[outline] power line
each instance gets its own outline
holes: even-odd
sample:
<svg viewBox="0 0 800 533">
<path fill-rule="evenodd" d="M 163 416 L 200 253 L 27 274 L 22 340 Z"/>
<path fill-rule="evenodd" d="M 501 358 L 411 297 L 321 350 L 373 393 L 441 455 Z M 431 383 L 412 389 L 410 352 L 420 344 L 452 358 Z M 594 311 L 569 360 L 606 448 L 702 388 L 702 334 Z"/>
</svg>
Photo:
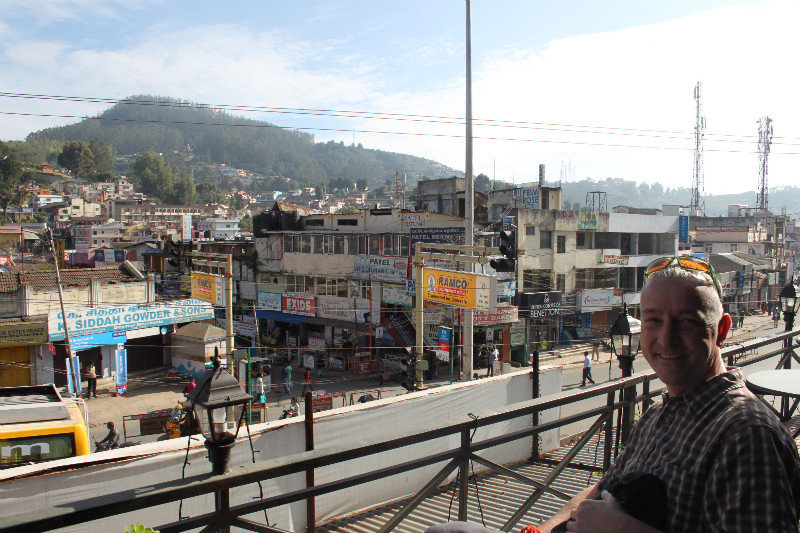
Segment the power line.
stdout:
<svg viewBox="0 0 800 533">
<path fill-rule="evenodd" d="M 399 131 L 290 126 L 282 126 L 266 123 L 252 124 L 221 122 L 115 118 L 109 117 L 0 111 L 0 115 L 33 116 L 47 118 L 66 118 L 86 120 L 99 120 L 134 123 L 200 125 L 232 127 L 272 128 L 286 130 L 350 133 L 356 132 L 367 134 L 435 137 L 460 139 L 463 135 L 426 132 L 407 132 Z M 581 126 L 565 124 L 509 121 L 487 119 L 483 121 L 477 121 L 479 125 L 501 127 L 558 131 L 566 133 L 607 134 L 682 140 L 692 140 L 690 134 L 665 130 L 654 130 L 598 126 Z M 352 111 L 350 116 L 330 113 L 325 110 L 311 110 L 307 111 L 302 108 L 292 111 L 282 111 L 289 108 L 274 108 L 276 113 L 297 114 L 310 114 L 335 117 L 402 120 L 417 122 L 437 122 L 447 124 L 460 124 L 458 117 L 439 117 L 427 115 L 406 115 L 386 113 L 382 114 Z M 476 136 L 475 139 L 514 142 L 530 142 L 608 147 L 674 150 L 694 150 L 690 147 L 607 143 L 596 142 L 488 136 Z M 72 101 L 100 102 L 145 105 L 157 105 L 167 107 L 187 107 L 215 109 L 222 106 L 212 106 L 196 104 L 164 103 L 152 103 L 135 101 L 62 97 L 52 97 Z M 732 137 L 729 139 L 719 139 L 718 142 L 754 143 L 746 136 L 730 134 L 705 134 L 708 136 Z M 735 150 L 719 148 L 708 148 L 707 151 L 737 153 L 756 153 L 756 150 Z M 780 155 L 800 155 L 800 152 L 781 152 Z M 23 97 L 9 93 L 0 93 L 0 96 L 13 97 Z M 772 143 L 800 147 L 800 143 Z M 243 106 L 227 106 L 231 109 L 247 109 Z M 252 108 L 263 112 L 264 108 Z M 592 129 L 608 131 L 587 131 Z M 30 94 L 29 98 L 39 97 Z"/>
</svg>

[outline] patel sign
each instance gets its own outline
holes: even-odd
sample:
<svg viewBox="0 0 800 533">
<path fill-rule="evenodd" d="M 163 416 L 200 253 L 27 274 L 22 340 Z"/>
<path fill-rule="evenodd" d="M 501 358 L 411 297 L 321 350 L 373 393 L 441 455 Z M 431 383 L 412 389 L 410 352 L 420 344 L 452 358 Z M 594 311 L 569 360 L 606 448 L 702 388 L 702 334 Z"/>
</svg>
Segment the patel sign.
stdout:
<svg viewBox="0 0 800 533">
<path fill-rule="evenodd" d="M 489 309 L 493 307 L 497 298 L 496 278 L 484 275 L 436 269 L 424 269 L 423 290 L 423 299 L 459 307 L 483 309 Z"/>
<path fill-rule="evenodd" d="M 386 282 L 405 283 L 408 277 L 408 259 L 404 258 L 388 257 L 369 255 L 356 255 L 354 258 L 354 264 L 353 279 L 380 281 Z"/>
<path fill-rule="evenodd" d="M 118 330 L 132 330 L 215 318 L 213 308 L 209 303 L 195 299 L 185 299 L 162 304 L 143 306 L 136 305 L 112 308 L 83 308 L 67 312 L 67 322 L 70 335 L 87 335 Z M 52 341 L 64 339 L 64 328 L 62 312 L 50 311 L 48 318 L 48 340 Z"/>
</svg>

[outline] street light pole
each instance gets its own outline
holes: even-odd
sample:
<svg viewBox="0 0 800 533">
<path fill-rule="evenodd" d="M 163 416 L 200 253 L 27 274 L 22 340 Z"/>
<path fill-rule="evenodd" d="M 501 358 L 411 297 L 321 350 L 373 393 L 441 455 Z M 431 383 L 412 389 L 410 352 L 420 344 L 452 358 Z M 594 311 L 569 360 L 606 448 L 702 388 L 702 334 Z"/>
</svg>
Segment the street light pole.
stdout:
<svg viewBox="0 0 800 533">
<path fill-rule="evenodd" d="M 623 302 L 623 310 L 612 325 L 609 331 L 611 342 L 612 353 L 618 357 L 623 379 L 632 376 L 633 362 L 639 350 L 641 331 L 641 322 L 627 314 L 627 306 Z M 621 433 L 622 443 L 626 442 L 633 424 L 633 403 L 636 393 L 636 386 L 623 388 L 623 396 L 624 404 L 622 414 L 621 428 L 617 438 Z"/>
</svg>

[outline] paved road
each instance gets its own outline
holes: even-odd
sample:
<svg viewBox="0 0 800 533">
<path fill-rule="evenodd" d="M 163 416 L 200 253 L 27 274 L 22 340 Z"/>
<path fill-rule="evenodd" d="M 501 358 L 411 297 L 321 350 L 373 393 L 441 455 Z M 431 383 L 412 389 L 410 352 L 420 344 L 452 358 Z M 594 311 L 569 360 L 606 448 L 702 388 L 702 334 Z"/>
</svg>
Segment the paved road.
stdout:
<svg viewBox="0 0 800 533">
<path fill-rule="evenodd" d="M 121 435 L 127 430 L 130 440 L 149 442 L 156 440 L 157 436 L 138 437 L 138 426 L 131 422 L 123 429 L 123 416 L 171 408 L 183 399 L 182 391 L 184 384 L 167 382 L 164 371 L 131 377 L 128 396 L 116 397 L 107 392 L 99 398 L 88 400 L 92 440 L 101 440 L 107 433 L 105 425 L 108 420 L 114 421 Z M 348 406 L 351 393 L 356 400 L 361 394 L 371 394 L 377 397 L 379 390 L 382 397 L 388 397 L 406 393 L 396 382 L 379 387 L 376 378 L 356 379 L 345 374 L 331 373 L 314 380 L 315 388 L 333 392 L 345 392 Z M 565 390 L 574 389 L 580 385 L 583 356 L 577 355 L 559 359 L 544 360 L 542 364 L 561 364 L 564 368 L 563 381 Z M 744 329 L 733 331 L 732 339 L 741 341 L 758 335 L 773 334 L 781 330 L 772 328 L 772 323 L 768 316 L 747 316 Z M 592 374 L 597 383 L 621 377 L 616 360 L 609 366 L 610 353 L 606 351 L 601 353 L 601 363 L 594 363 Z M 267 398 L 269 420 L 276 420 L 289 404 L 291 398 L 275 389 Z M 646 370 L 648 366 L 642 357 L 638 357 L 634 364 L 635 371 Z M 427 384 L 434 386 L 449 383 L 448 376 L 443 375 Z M 569 426 L 563 429 L 562 435 L 577 431 L 581 428 Z M 578 410 L 585 407 L 576 405 L 564 409 L 565 414 L 569 414 L 568 409 Z M 295 381 L 294 392 L 299 393 L 303 387 Z M 476 371 L 482 376 L 487 372 L 483 369 Z M 338 397 L 333 405 L 339 406 L 341 401 Z"/>
</svg>

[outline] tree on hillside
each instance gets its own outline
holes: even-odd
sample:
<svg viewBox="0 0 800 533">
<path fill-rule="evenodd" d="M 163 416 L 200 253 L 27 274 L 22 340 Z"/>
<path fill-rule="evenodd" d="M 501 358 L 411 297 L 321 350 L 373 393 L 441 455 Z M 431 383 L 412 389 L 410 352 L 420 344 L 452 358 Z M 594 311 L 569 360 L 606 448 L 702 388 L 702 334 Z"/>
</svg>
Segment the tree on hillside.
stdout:
<svg viewBox="0 0 800 533">
<path fill-rule="evenodd" d="M 58 157 L 57 161 L 60 166 L 72 172 L 75 176 L 80 178 L 87 177 L 91 171 L 94 165 L 94 156 L 90 147 L 85 141 L 70 141 L 65 143 L 61 153 Z"/>
<path fill-rule="evenodd" d="M 360 211 L 357 207 L 353 206 L 345 206 L 336 211 L 336 214 L 358 214 L 361 212 Z"/>
<path fill-rule="evenodd" d="M 0 140 L 0 205 L 5 213 L 9 204 L 13 201 L 20 180 L 23 174 L 17 151 L 8 144 Z"/>
<path fill-rule="evenodd" d="M 177 176 L 174 181 L 173 187 L 169 195 L 166 200 L 167 202 L 178 205 L 188 205 L 195 204 L 197 199 L 196 191 L 194 183 L 191 177 L 183 175 L 185 176 Z"/>
<path fill-rule="evenodd" d="M 249 214 L 243 217 L 239 222 L 239 227 L 240 231 L 244 232 L 248 232 L 252 233 L 253 229 L 253 220 Z"/>
<path fill-rule="evenodd" d="M 157 198 L 164 202 L 169 202 L 176 179 L 174 168 L 165 161 L 162 156 L 153 152 L 144 152 L 135 161 L 133 167 L 134 174 L 138 180 L 141 192 L 153 197 Z"/>
<path fill-rule="evenodd" d="M 113 147 L 98 139 L 94 139 L 89 143 L 89 147 L 94 157 L 94 164 L 92 170 L 92 177 L 96 179 L 113 173 L 113 166 L 115 155 Z"/>
<path fill-rule="evenodd" d="M 220 192 L 216 184 L 212 182 L 204 182 L 197 184 L 196 189 L 198 200 L 201 204 L 218 203 L 222 203 L 224 195 Z"/>
<path fill-rule="evenodd" d="M 366 179 L 362 178 L 361 178 L 356 181 L 356 186 L 359 191 L 365 191 L 368 187 L 368 183 Z"/>
</svg>

